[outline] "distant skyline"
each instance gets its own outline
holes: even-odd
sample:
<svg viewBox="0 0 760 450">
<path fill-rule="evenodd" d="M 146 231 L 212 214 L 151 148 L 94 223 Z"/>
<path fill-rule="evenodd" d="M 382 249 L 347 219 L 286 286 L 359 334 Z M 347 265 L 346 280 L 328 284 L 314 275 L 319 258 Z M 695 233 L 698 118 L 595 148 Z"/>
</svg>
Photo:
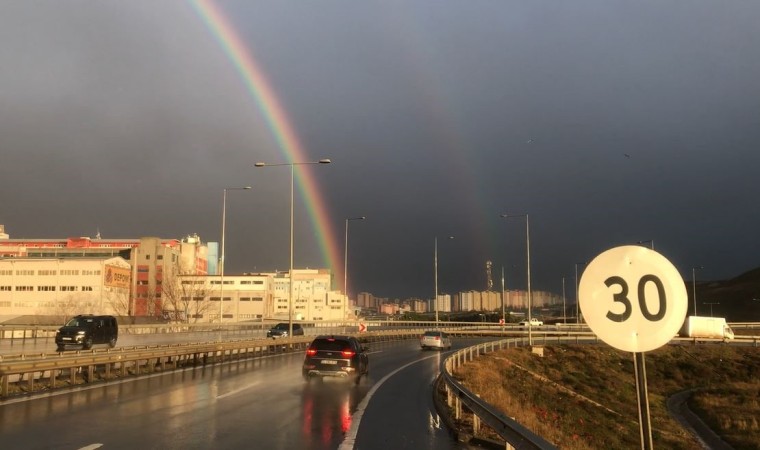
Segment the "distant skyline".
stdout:
<svg viewBox="0 0 760 450">
<path fill-rule="evenodd" d="M 222 1 L 101 3 L 9 0 L 0 6 L 0 127 L 0 222 L 12 238 L 63 238 L 76 236 L 181 238 L 196 232 L 204 241 L 220 242 L 223 188 L 251 185 L 251 191 L 230 192 L 227 199 L 226 272 L 288 270 L 290 169 L 255 169 L 255 162 L 278 163 L 331 158 L 332 165 L 304 167 L 295 191 L 295 268 L 332 266 L 336 288 L 343 289 L 344 219 L 366 215 L 349 228 L 349 291 L 394 298 L 434 297 L 434 238 L 438 236 L 439 292 L 486 290 L 486 261 L 492 261 L 494 288 L 499 290 L 503 266 L 508 288 L 526 289 L 525 221 L 499 218 L 502 213 L 530 215 L 532 289 L 561 293 L 561 279 L 573 280 L 575 266 L 612 247 L 651 240 L 689 281 L 696 266 L 698 280 L 728 279 L 759 266 L 760 186 L 756 172 L 760 164 L 760 2 L 687 1 L 464 2 L 338 1 L 314 3 Z"/>
</svg>

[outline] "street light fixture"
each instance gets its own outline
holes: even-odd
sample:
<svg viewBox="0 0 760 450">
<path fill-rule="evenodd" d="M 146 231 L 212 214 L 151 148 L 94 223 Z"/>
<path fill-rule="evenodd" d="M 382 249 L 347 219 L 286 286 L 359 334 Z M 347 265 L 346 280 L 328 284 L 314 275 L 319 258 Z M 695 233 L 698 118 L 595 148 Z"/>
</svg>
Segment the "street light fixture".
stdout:
<svg viewBox="0 0 760 450">
<path fill-rule="evenodd" d="M 345 242 L 344 265 L 344 293 L 346 297 L 346 304 L 349 300 L 349 295 L 347 289 L 347 273 L 348 251 L 348 235 L 349 221 L 360 220 L 365 220 L 366 218 L 364 215 L 359 217 L 347 218 L 345 220 Z M 345 309 L 342 317 L 345 319 Z"/>
<path fill-rule="evenodd" d="M 524 217 L 526 224 L 526 249 L 527 257 L 526 261 L 527 269 L 527 291 L 528 313 L 528 323 L 529 343 L 532 347 L 532 327 L 531 323 L 532 313 L 532 300 L 531 281 L 530 258 L 530 241 L 529 214 L 515 214 L 517 215 L 502 213 L 501 217 L 505 219 L 519 217 Z"/>
<path fill-rule="evenodd" d="M 693 291 L 693 298 L 694 312 L 694 316 L 697 316 L 697 309 L 696 288 L 696 270 L 700 270 L 704 268 L 703 266 L 695 266 L 697 267 L 692 267 L 692 271 Z"/>
<path fill-rule="evenodd" d="M 434 302 L 435 316 L 436 328 L 439 324 L 438 305 L 438 237 L 436 236 L 434 240 L 434 275 L 435 293 Z M 447 239 L 454 239 L 454 236 L 448 236 Z"/>
<path fill-rule="evenodd" d="M 290 243 L 289 286 L 288 312 L 289 332 L 288 337 L 292 339 L 293 333 L 293 320 L 292 318 L 294 285 L 293 262 L 294 218 L 294 185 L 295 165 L 331 164 L 331 159 L 321 159 L 317 161 L 281 163 L 271 164 L 260 162 L 255 163 L 255 167 L 265 167 L 290 166 L 291 172 L 290 207 Z"/>
<path fill-rule="evenodd" d="M 232 187 L 224 188 L 223 193 L 222 225 L 221 244 L 221 252 L 219 268 L 220 272 L 220 313 L 219 322 L 223 323 L 224 280 L 225 250 L 225 240 L 226 218 L 226 206 L 227 192 L 231 190 L 249 190 L 253 188 L 250 186 L 243 187 Z"/>
</svg>

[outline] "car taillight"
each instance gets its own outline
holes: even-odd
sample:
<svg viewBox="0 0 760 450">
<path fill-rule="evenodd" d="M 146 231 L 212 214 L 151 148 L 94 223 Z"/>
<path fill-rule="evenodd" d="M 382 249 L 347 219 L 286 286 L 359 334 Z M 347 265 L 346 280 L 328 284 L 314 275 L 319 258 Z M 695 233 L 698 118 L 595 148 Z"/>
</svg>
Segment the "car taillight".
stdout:
<svg viewBox="0 0 760 450">
<path fill-rule="evenodd" d="M 310 348 L 308 350 L 307 348 L 306 355 L 308 356 L 312 356 L 316 355 L 317 351 L 316 349 Z"/>
<path fill-rule="evenodd" d="M 351 350 L 343 350 L 342 352 L 342 356 L 346 358 L 350 358 L 354 356 L 355 354 L 355 352 Z"/>
</svg>

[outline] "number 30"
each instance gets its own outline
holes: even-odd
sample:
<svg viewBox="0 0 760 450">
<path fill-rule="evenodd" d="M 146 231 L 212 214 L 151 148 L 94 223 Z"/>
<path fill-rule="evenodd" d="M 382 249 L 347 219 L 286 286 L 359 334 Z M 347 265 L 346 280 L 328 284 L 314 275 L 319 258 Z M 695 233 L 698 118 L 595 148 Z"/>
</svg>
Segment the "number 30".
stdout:
<svg viewBox="0 0 760 450">
<path fill-rule="evenodd" d="M 644 317 L 650 321 L 659 321 L 665 316 L 666 308 L 665 290 L 661 280 L 655 275 L 648 274 L 643 276 L 638 283 L 638 294 L 639 306 Z M 628 297 L 628 285 L 622 277 L 617 276 L 613 276 L 604 281 L 607 287 L 615 285 L 620 286 L 621 291 L 613 295 L 614 302 L 622 303 L 625 309 L 622 314 L 618 314 L 608 311 L 606 317 L 615 322 L 623 322 L 629 319 L 632 313 L 632 307 L 630 299 Z M 646 284 L 650 282 L 655 284 L 658 294 L 659 308 L 656 314 L 652 314 L 648 308 L 645 297 L 645 292 Z"/>
</svg>

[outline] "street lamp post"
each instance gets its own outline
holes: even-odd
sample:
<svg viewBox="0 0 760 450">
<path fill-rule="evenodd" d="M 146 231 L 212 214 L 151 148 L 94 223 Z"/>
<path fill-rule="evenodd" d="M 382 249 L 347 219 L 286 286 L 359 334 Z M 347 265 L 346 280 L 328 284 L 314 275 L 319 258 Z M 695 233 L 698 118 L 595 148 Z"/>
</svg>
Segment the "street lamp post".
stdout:
<svg viewBox="0 0 760 450">
<path fill-rule="evenodd" d="M 703 302 L 704 305 L 709 305 L 710 307 L 710 317 L 713 317 L 713 305 L 718 305 L 721 303 L 717 302 Z"/>
<path fill-rule="evenodd" d="M 563 309 L 563 323 L 565 324 L 567 323 L 566 316 L 566 305 L 565 284 L 565 278 L 563 275 L 562 280 L 562 289 Z"/>
<path fill-rule="evenodd" d="M 704 268 L 703 266 L 698 266 L 696 267 L 692 267 L 692 271 L 693 293 L 694 316 L 697 316 L 697 308 L 696 287 L 696 270 L 700 270 Z"/>
<path fill-rule="evenodd" d="M 219 322 L 223 323 L 224 279 L 225 253 L 225 240 L 226 218 L 226 206 L 227 192 L 230 190 L 248 190 L 252 189 L 250 185 L 243 187 L 232 187 L 224 188 L 223 193 L 222 223 L 221 244 L 221 252 L 219 268 L 220 274 L 220 315 Z"/>
<path fill-rule="evenodd" d="M 434 302 L 435 316 L 436 328 L 439 324 L 438 305 L 438 237 L 436 236 L 434 240 L 434 275 L 435 293 Z M 448 239 L 454 239 L 454 236 L 449 236 Z"/>
<path fill-rule="evenodd" d="M 584 262 L 577 262 L 574 264 L 575 268 L 575 280 L 574 278 L 575 286 L 575 290 L 576 312 L 576 324 L 580 324 L 580 319 L 579 302 L 578 297 L 579 293 L 578 274 L 578 266 L 587 264 Z"/>
<path fill-rule="evenodd" d="M 294 228 L 294 183 L 295 165 L 323 164 L 331 164 L 331 159 L 321 159 L 317 161 L 297 162 L 270 164 L 259 162 L 255 163 L 255 167 L 263 167 L 290 166 L 291 172 L 290 207 L 290 239 L 289 288 L 288 311 L 289 332 L 288 337 L 292 339 L 293 333 L 293 304 L 294 282 L 293 266 Z"/>
<path fill-rule="evenodd" d="M 348 237 L 349 221 L 360 220 L 365 220 L 366 218 L 364 215 L 359 217 L 347 218 L 345 220 L 345 244 L 344 251 L 345 249 L 344 258 L 344 293 L 346 297 L 346 303 L 350 302 L 349 301 L 349 295 L 347 289 L 347 273 L 348 251 Z M 345 319 L 345 309 L 343 315 L 343 319 Z"/>
<path fill-rule="evenodd" d="M 526 224 L 526 252 L 527 256 L 526 260 L 527 272 L 527 292 L 528 314 L 528 323 L 529 345 L 532 346 L 532 327 L 531 323 L 532 313 L 532 302 L 531 279 L 530 256 L 530 238 L 529 217 L 528 213 L 524 214 L 513 215 L 504 213 L 500 215 L 503 218 L 524 217 Z"/>
<path fill-rule="evenodd" d="M 502 288 L 501 297 L 501 309 L 502 331 L 506 325 L 505 310 L 505 293 L 506 289 L 505 276 L 504 265 L 501 268 L 501 284 Z"/>
</svg>

